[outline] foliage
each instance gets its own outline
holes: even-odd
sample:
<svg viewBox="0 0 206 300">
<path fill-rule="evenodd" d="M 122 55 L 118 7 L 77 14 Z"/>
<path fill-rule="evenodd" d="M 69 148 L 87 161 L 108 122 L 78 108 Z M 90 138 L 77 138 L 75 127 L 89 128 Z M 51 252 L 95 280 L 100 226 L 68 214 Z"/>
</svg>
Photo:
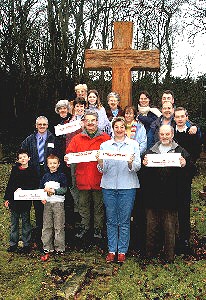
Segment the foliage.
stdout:
<svg viewBox="0 0 206 300">
<path fill-rule="evenodd" d="M 44 263 L 40 261 L 40 253 L 33 251 L 28 255 L 10 254 L 5 251 L 8 245 L 9 225 L 9 211 L 3 208 L 3 195 L 11 168 L 11 165 L 0 165 L 1 182 L 0 183 L 0 203 L 2 207 L 0 211 L 0 238 L 1 242 L 0 247 L 0 299 L 9 300 L 19 300 L 23 299 L 30 300 L 39 300 L 64 299 L 57 295 L 58 291 L 62 290 L 64 285 L 70 282 L 71 275 L 63 279 L 57 271 L 69 268 L 74 264 L 87 265 L 89 270 L 96 269 L 93 273 L 89 271 L 83 284 L 81 284 L 75 299 L 105 299 L 109 300 L 132 299 L 136 300 L 153 299 L 188 299 L 192 300 L 201 299 L 205 299 L 206 281 L 205 261 L 198 255 L 185 258 L 180 256 L 176 258 L 174 264 L 162 264 L 161 260 L 155 259 L 149 262 L 145 259 L 141 259 L 138 255 L 130 255 L 124 265 L 113 264 L 109 266 L 105 264 L 105 257 L 95 248 L 91 248 L 87 251 L 77 251 L 67 252 L 64 257 L 57 258 L 53 257 L 49 261 Z M 206 236 L 205 216 L 206 211 L 203 201 L 199 199 L 198 193 L 205 184 L 205 177 L 201 175 L 194 179 L 193 184 L 193 199 L 191 207 L 191 218 L 193 231 L 199 239 Z M 108 271 L 104 275 L 98 275 L 98 272 L 101 268 Z"/>
</svg>

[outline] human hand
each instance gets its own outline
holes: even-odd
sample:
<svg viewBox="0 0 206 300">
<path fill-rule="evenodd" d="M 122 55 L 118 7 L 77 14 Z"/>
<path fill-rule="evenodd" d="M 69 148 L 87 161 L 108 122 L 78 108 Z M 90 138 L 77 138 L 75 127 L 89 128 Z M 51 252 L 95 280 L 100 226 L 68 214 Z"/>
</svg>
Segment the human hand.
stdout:
<svg viewBox="0 0 206 300">
<path fill-rule="evenodd" d="M 96 157 L 97 161 L 101 168 L 103 165 L 103 159 L 101 159 L 99 158 L 100 154 L 100 151 L 97 151 Z"/>
<path fill-rule="evenodd" d="M 192 134 L 190 135 L 195 134 L 197 133 L 197 127 L 195 126 L 191 126 L 188 132 L 190 133 L 188 134 Z"/>
<path fill-rule="evenodd" d="M 185 167 L 186 163 L 186 161 L 181 155 L 180 159 L 180 163 L 181 167 Z"/>
<path fill-rule="evenodd" d="M 4 202 L 4 206 L 7 208 L 9 208 L 9 200 L 7 200 Z"/>
<path fill-rule="evenodd" d="M 44 204 L 45 205 L 47 201 L 45 200 L 47 199 L 43 199 L 42 201 L 41 199 L 42 204 Z"/>
<path fill-rule="evenodd" d="M 147 166 L 148 163 L 148 159 L 146 154 L 142 162 L 144 166 Z"/>
</svg>

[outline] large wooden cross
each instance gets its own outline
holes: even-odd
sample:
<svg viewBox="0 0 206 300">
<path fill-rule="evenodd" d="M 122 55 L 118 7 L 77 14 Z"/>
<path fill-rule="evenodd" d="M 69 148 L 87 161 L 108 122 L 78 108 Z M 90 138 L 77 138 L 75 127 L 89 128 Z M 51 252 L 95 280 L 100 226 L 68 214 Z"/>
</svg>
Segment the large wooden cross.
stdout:
<svg viewBox="0 0 206 300">
<path fill-rule="evenodd" d="M 136 50 L 132 49 L 133 27 L 133 22 L 114 22 L 114 39 L 113 48 L 110 50 L 97 50 L 87 49 L 85 52 L 85 68 L 92 70 L 112 70 L 112 91 L 116 92 L 120 94 L 121 102 L 121 106 L 124 108 L 127 104 L 132 105 L 132 84 L 131 71 L 138 70 L 143 70 L 158 71 L 160 67 L 160 57 L 159 50 Z"/>
</svg>

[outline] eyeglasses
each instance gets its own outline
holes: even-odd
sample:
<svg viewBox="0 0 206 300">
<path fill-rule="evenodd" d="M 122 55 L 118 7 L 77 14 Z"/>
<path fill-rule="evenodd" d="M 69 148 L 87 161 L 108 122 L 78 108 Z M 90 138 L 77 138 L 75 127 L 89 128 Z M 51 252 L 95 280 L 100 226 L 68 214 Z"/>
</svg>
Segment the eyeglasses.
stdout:
<svg viewBox="0 0 206 300">
<path fill-rule="evenodd" d="M 47 126 L 49 124 L 45 123 L 38 123 L 37 126 Z"/>
</svg>

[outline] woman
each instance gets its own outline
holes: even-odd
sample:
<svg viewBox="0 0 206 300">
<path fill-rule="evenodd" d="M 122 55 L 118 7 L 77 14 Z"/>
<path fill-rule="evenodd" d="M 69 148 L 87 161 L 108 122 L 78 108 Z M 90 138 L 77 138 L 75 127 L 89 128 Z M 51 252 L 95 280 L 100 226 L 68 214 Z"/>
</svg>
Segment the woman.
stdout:
<svg viewBox="0 0 206 300">
<path fill-rule="evenodd" d="M 120 99 L 119 94 L 115 92 L 112 92 L 108 94 L 107 99 L 109 107 L 109 109 L 107 109 L 106 113 L 109 120 L 110 122 L 115 117 L 123 116 L 123 111 L 119 105 L 120 101 Z"/>
<path fill-rule="evenodd" d="M 98 116 L 98 128 L 102 131 L 107 132 L 109 135 L 111 132 L 111 126 L 106 114 L 105 108 L 102 106 L 98 92 L 95 90 L 90 90 L 87 95 L 87 107 L 85 107 L 91 111 L 93 111 L 97 112 Z"/>
<path fill-rule="evenodd" d="M 129 138 L 135 140 L 139 143 L 140 148 L 140 152 L 141 156 L 146 150 L 147 146 L 147 138 L 146 131 L 143 125 L 137 121 L 136 122 L 137 113 L 136 109 L 132 106 L 126 106 L 124 110 L 123 115 L 125 119 L 126 125 L 126 133 Z"/>
<path fill-rule="evenodd" d="M 161 117 L 161 112 L 156 108 L 152 108 L 149 106 L 151 98 L 151 97 L 147 91 L 144 91 L 140 92 L 138 108 L 139 115 L 138 113 L 137 119 L 143 124 L 145 128 L 147 133 L 149 131 L 151 123 L 156 120 L 160 115 Z"/>
<path fill-rule="evenodd" d="M 130 237 L 130 219 L 136 192 L 136 188 L 139 188 L 139 181 L 136 172 L 140 169 L 141 165 L 139 146 L 137 142 L 126 137 L 126 124 L 123 117 L 117 117 L 112 121 L 112 126 L 114 133 L 114 138 L 101 144 L 100 150 L 107 151 L 111 151 L 124 154 L 129 154 L 129 160 L 100 159 L 98 154 L 97 156 L 98 162 L 98 170 L 103 173 L 101 184 L 104 204 L 106 208 L 107 228 L 108 244 L 109 252 L 106 258 L 107 263 L 114 262 L 116 251 L 118 254 L 118 262 L 124 263 L 128 249 Z"/>
</svg>

